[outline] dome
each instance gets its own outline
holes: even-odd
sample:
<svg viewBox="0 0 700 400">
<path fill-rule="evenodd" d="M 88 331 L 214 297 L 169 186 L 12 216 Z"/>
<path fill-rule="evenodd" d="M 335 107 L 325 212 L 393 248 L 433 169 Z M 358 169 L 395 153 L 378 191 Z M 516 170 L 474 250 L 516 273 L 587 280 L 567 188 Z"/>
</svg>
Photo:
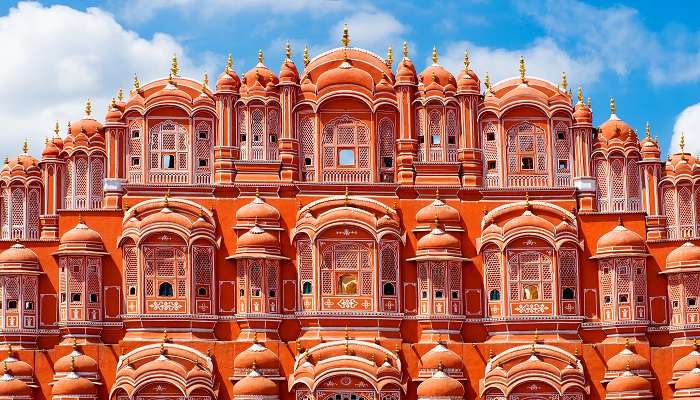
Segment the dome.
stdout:
<svg viewBox="0 0 700 400">
<path fill-rule="evenodd" d="M 420 209 L 416 215 L 416 221 L 417 225 L 429 225 L 433 224 L 436 218 L 442 223 L 449 225 L 460 225 L 460 215 L 458 210 L 453 207 L 448 205 L 440 199 L 437 198 L 428 205 Z"/>
<path fill-rule="evenodd" d="M 698 166 L 698 162 L 696 158 L 692 155 L 688 153 L 680 152 L 681 153 L 676 153 L 670 156 L 665 165 L 666 175 L 670 176 L 674 176 L 684 174 L 693 174 Z"/>
<path fill-rule="evenodd" d="M 602 138 L 608 141 L 615 139 L 623 141 L 627 140 L 627 136 L 632 136 L 636 141 L 636 135 L 631 126 L 622 120 L 613 113 L 607 121 L 600 125 L 598 129 L 598 138 Z"/>
<path fill-rule="evenodd" d="M 30 387 L 24 382 L 7 373 L 5 373 L 0 379 L 0 398 L 12 398 L 24 396 L 27 397 L 32 397 L 32 391 Z"/>
<path fill-rule="evenodd" d="M 219 76 L 216 83 L 216 91 L 232 91 L 236 92 L 240 89 L 241 83 L 240 79 L 233 69 L 232 57 L 230 53 L 227 60 L 227 64 L 223 72 Z"/>
<path fill-rule="evenodd" d="M 15 377 L 31 377 L 35 374 L 32 366 L 25 362 L 17 359 L 10 354 L 6 359 L 2 361 L 3 365 L 6 362 L 8 371 Z"/>
<path fill-rule="evenodd" d="M 5 270 L 17 270 L 38 271 L 39 267 L 39 259 L 35 252 L 20 243 L 16 243 L 1 253 L 0 254 L 0 271 Z"/>
<path fill-rule="evenodd" d="M 501 101 L 505 104 L 515 101 L 531 101 L 538 102 L 544 104 L 549 104 L 549 97 L 543 92 L 531 86 L 526 83 L 521 83 L 514 88 L 510 90 L 501 97 Z"/>
<path fill-rule="evenodd" d="M 627 392 L 651 391 L 651 383 L 646 378 L 636 375 L 629 371 L 627 371 L 620 376 L 615 378 L 607 384 L 606 388 L 607 394 L 619 394 Z"/>
<path fill-rule="evenodd" d="M 634 353 L 627 345 L 622 351 L 609 359 L 606 364 L 609 371 L 623 371 L 627 369 L 634 371 L 646 371 L 650 370 L 650 363 L 644 356 Z"/>
<path fill-rule="evenodd" d="M 700 353 L 696 348 L 687 355 L 678 360 L 673 366 L 673 370 L 674 374 L 680 372 L 687 372 L 699 366 L 700 366 Z"/>
<path fill-rule="evenodd" d="M 674 386 L 674 390 L 695 390 L 700 389 L 700 367 L 696 366 L 690 371 L 684 375 L 679 378 L 676 382 Z"/>
<path fill-rule="evenodd" d="M 203 90 L 201 94 L 195 98 L 193 104 L 196 106 L 206 106 L 215 107 L 215 103 L 214 101 L 207 92 L 208 91 Z"/>
<path fill-rule="evenodd" d="M 97 373 L 99 369 L 96 361 L 91 357 L 81 353 L 76 348 L 71 353 L 58 359 L 54 365 L 54 369 L 55 373 L 68 373 L 72 371 L 78 373 Z"/>
<path fill-rule="evenodd" d="M 419 239 L 417 243 L 417 254 L 422 253 L 431 253 L 436 252 L 443 253 L 450 250 L 454 250 L 460 253 L 461 247 L 459 240 L 451 234 L 439 228 L 435 228 Z"/>
<path fill-rule="evenodd" d="M 151 214 L 144 218 L 141 222 L 141 226 L 146 226 L 152 224 L 165 224 L 172 223 L 180 226 L 184 226 L 189 227 L 192 222 L 189 218 L 182 214 L 174 212 L 166 206 L 158 212 Z"/>
<path fill-rule="evenodd" d="M 60 153 L 61 149 L 56 143 L 55 138 L 51 138 L 46 141 L 45 146 L 41 153 L 42 159 L 51 158 L 57 158 Z"/>
<path fill-rule="evenodd" d="M 236 374 L 243 373 L 247 373 L 251 370 L 256 369 L 263 372 L 264 374 L 268 374 L 268 371 L 274 370 L 278 372 L 274 375 L 278 375 L 281 367 L 278 356 L 272 351 L 260 343 L 254 342 L 252 345 L 242 352 L 237 355 L 234 360 L 234 370 Z"/>
<path fill-rule="evenodd" d="M 695 268 L 700 267 L 700 247 L 691 242 L 686 242 L 669 253 L 666 259 L 666 271 L 673 269 L 682 270 L 680 269 Z"/>
<path fill-rule="evenodd" d="M 69 396 L 92 395 L 97 395 L 97 389 L 94 383 L 85 378 L 79 377 L 74 374 L 69 374 L 69 375 L 60 379 L 54 383 L 52 390 L 52 396 Z"/>
<path fill-rule="evenodd" d="M 374 81 L 372 75 L 362 69 L 353 67 L 351 60 L 345 60 L 339 65 L 337 67 L 324 72 L 320 75 L 316 81 L 316 88 L 318 93 L 321 93 L 323 90 L 332 86 L 341 85 L 358 86 L 366 90 L 370 93 L 374 91 Z"/>
<path fill-rule="evenodd" d="M 87 242 L 94 242 L 102 244 L 102 238 L 100 234 L 90 228 L 81 220 L 75 227 L 69 230 L 63 234 L 60 240 L 60 244 L 68 244 L 72 242 L 82 243 Z"/>
<path fill-rule="evenodd" d="M 421 83 L 426 87 L 434 83 L 435 83 L 443 87 L 450 85 L 456 89 L 457 84 L 455 78 L 448 70 L 438 63 L 437 50 L 433 47 L 432 61 L 434 62 L 421 72 L 419 78 Z"/>
<path fill-rule="evenodd" d="M 192 104 L 192 97 L 185 91 L 178 88 L 174 80 L 171 80 L 165 87 L 147 98 L 146 103 L 147 106 L 163 101 L 174 101 L 187 104 Z"/>
<path fill-rule="evenodd" d="M 20 177 L 24 178 L 30 176 L 41 177 L 41 172 L 38 166 L 39 161 L 28 153 L 28 147 L 25 141 L 24 152 L 15 157 L 7 158 L 5 163 L 0 173 L 0 176 L 12 178 L 15 177 Z"/>
<path fill-rule="evenodd" d="M 239 254 L 250 252 L 258 252 L 267 253 L 268 251 L 274 254 L 280 254 L 280 244 L 277 236 L 265 230 L 258 225 L 254 225 L 250 230 L 239 237 L 237 243 L 237 249 L 236 253 Z"/>
<path fill-rule="evenodd" d="M 450 377 L 442 371 L 439 370 L 434 373 L 432 377 L 422 382 L 417 389 L 417 395 L 419 399 L 424 398 L 463 398 L 465 390 L 462 384 L 455 379 Z"/>
<path fill-rule="evenodd" d="M 579 90 L 579 101 L 575 106 L 575 110 L 573 114 L 574 118 L 578 124 L 586 124 L 588 125 L 592 123 L 592 115 L 591 110 L 583 102 L 582 96 Z"/>
<path fill-rule="evenodd" d="M 243 82 L 249 89 L 256 84 L 256 82 L 260 84 L 265 89 L 269 84 L 276 85 L 279 81 L 275 75 L 268 67 L 263 64 L 263 55 L 261 49 L 258 53 L 258 62 L 255 67 L 250 70 L 244 74 Z"/>
<path fill-rule="evenodd" d="M 529 359 L 514 366 L 508 371 L 508 376 L 513 376 L 519 373 L 534 371 L 551 374 L 555 376 L 559 375 L 561 372 L 557 367 L 549 363 L 543 361 L 538 358 L 536 354 L 532 354 Z"/>
<path fill-rule="evenodd" d="M 186 376 L 187 371 L 183 367 L 183 366 L 176 362 L 171 360 L 163 354 L 161 354 L 159 357 L 138 367 L 134 374 L 144 376 L 147 374 L 152 373 L 161 375 L 163 371 L 168 371 L 180 376 Z M 160 353 L 163 353 L 162 349 Z"/>
<path fill-rule="evenodd" d="M 280 218 L 280 213 L 276 208 L 268 204 L 256 193 L 255 198 L 249 203 L 238 209 L 236 213 L 236 219 L 239 223 L 242 221 L 250 222 L 255 221 L 260 221 L 263 225 L 267 223 L 272 223 L 277 224 Z"/>
<path fill-rule="evenodd" d="M 256 370 L 251 370 L 247 376 L 236 383 L 233 387 L 233 397 L 235 398 L 239 396 L 279 396 L 279 391 L 278 386 L 274 382 L 258 373 Z"/>
<path fill-rule="evenodd" d="M 438 344 L 421 357 L 421 364 L 423 369 L 438 370 L 442 366 L 446 371 L 455 370 L 463 370 L 463 364 L 462 359 L 458 354 L 441 344 Z"/>
<path fill-rule="evenodd" d="M 640 235 L 620 224 L 607 233 L 600 237 L 597 243 L 596 257 L 608 255 L 629 255 L 642 256 L 646 255 L 646 250 L 645 241 Z"/>
<path fill-rule="evenodd" d="M 291 54 L 289 54 L 282 64 L 280 71 L 279 78 L 280 82 L 293 83 L 299 83 L 299 74 L 296 66 L 294 62 L 290 58 Z"/>
<path fill-rule="evenodd" d="M 478 77 L 475 72 L 470 69 L 462 70 L 458 76 L 457 81 L 457 86 L 458 90 L 463 91 L 471 91 L 480 92 L 480 82 Z"/>
<path fill-rule="evenodd" d="M 390 78 L 385 74 L 384 74 L 381 80 L 377 84 L 375 88 L 375 93 L 379 94 L 380 93 L 389 93 L 393 94 L 394 93 L 394 89 L 392 83 L 391 85 Z"/>
<path fill-rule="evenodd" d="M 106 122 L 116 122 L 120 121 L 123 115 L 122 111 L 119 108 L 117 104 L 115 99 L 113 98 L 111 104 L 105 117 Z"/>
<path fill-rule="evenodd" d="M 555 229 L 554 225 L 546 219 L 536 215 L 530 210 L 526 209 L 523 214 L 508 221 L 504 224 L 502 230 L 504 235 L 512 230 L 526 228 L 530 229 L 537 228 L 545 230 L 553 233 Z"/>
<path fill-rule="evenodd" d="M 403 59 L 398 63 L 396 78 L 396 84 L 416 84 L 417 82 L 416 70 L 411 60 L 405 55 Z"/>
<path fill-rule="evenodd" d="M 201 365 L 197 364 L 187 373 L 186 380 L 189 381 L 196 379 L 201 379 L 210 380 L 211 376 Z"/>
</svg>

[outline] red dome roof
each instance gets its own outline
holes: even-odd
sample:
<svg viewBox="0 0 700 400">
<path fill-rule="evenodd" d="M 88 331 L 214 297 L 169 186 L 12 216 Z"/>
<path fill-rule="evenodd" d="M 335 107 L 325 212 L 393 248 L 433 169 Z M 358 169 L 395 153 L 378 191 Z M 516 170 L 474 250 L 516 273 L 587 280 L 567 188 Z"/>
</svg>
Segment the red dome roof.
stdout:
<svg viewBox="0 0 700 400">
<path fill-rule="evenodd" d="M 27 363 L 16 358 L 11 355 L 2 361 L 0 365 L 6 364 L 7 368 L 11 375 L 24 378 L 29 377 L 33 377 L 34 373 L 33 367 Z"/>
<path fill-rule="evenodd" d="M 272 71 L 267 66 L 263 64 L 263 57 L 261 49 L 258 53 L 258 62 L 255 67 L 254 67 L 244 74 L 243 83 L 248 89 L 258 84 L 265 88 L 269 85 L 276 85 L 279 81 L 279 80 Z"/>
<path fill-rule="evenodd" d="M 582 124 L 592 124 L 592 113 L 590 109 L 580 100 L 575 106 L 575 110 L 573 115 L 577 123 Z"/>
<path fill-rule="evenodd" d="M 278 375 L 281 367 L 278 356 L 272 351 L 261 344 L 256 342 L 235 357 L 234 362 L 234 374 L 247 374 L 251 370 L 256 369 L 264 374 L 268 374 L 270 370 L 278 372 L 274 375 Z"/>
<path fill-rule="evenodd" d="M 276 255 L 280 255 L 280 244 L 277 236 L 265 230 L 258 225 L 254 225 L 250 230 L 239 237 L 237 243 L 236 255 L 243 255 L 251 252 L 251 256 L 265 254 Z"/>
<path fill-rule="evenodd" d="M 549 221 L 535 214 L 530 209 L 526 209 L 523 214 L 508 221 L 503 226 L 502 231 L 504 235 L 513 230 L 525 228 L 527 229 L 538 228 L 554 233 L 555 229 L 554 225 Z"/>
<path fill-rule="evenodd" d="M 85 378 L 79 377 L 74 374 L 70 374 L 55 382 L 52 389 L 52 396 L 69 396 L 92 395 L 97 395 L 97 388 L 93 382 Z"/>
<path fill-rule="evenodd" d="M 173 79 L 162 89 L 158 91 L 154 94 L 149 96 L 146 100 L 146 105 L 149 106 L 159 102 L 168 101 L 172 101 L 182 103 L 189 105 L 193 104 L 192 103 L 192 96 L 185 91 L 178 88 L 176 83 L 174 79 Z"/>
<path fill-rule="evenodd" d="M 643 392 L 651 390 L 651 383 L 645 378 L 634 374 L 628 371 L 627 371 L 620 376 L 615 378 L 607 384 L 606 388 L 607 394 L 621 394 L 627 392 Z"/>
<path fill-rule="evenodd" d="M 596 257 L 607 256 L 615 256 L 626 255 L 643 256 L 647 254 L 646 249 L 645 240 L 638 234 L 622 225 L 618 225 L 609 232 L 604 235 L 598 240 L 597 245 Z"/>
<path fill-rule="evenodd" d="M 680 359 L 674 364 L 673 369 L 674 374 L 678 372 L 687 372 L 697 367 L 700 367 L 700 353 L 696 348 L 688 354 Z"/>
<path fill-rule="evenodd" d="M 421 73 L 419 77 L 420 81 L 426 88 L 434 83 L 446 89 L 449 85 L 452 90 L 456 89 L 457 85 L 456 81 L 453 75 L 446 69 L 442 65 L 438 64 L 437 51 L 434 47 L 432 57 L 433 63 L 424 70 Z"/>
<path fill-rule="evenodd" d="M 82 353 L 74 349 L 71 353 L 60 358 L 54 363 L 54 371 L 57 373 L 68 373 L 72 371 L 79 373 L 97 373 L 99 370 L 97 362 L 93 358 Z"/>
<path fill-rule="evenodd" d="M 674 388 L 676 390 L 693 390 L 700 389 L 700 367 L 696 367 L 684 375 L 679 378 L 676 382 Z"/>
<path fill-rule="evenodd" d="M 603 123 L 598 129 L 598 138 L 602 138 L 609 141 L 614 139 L 624 141 L 631 135 L 636 142 L 637 137 L 631 126 L 617 117 L 618 116 L 612 113 L 610 119 Z"/>
<path fill-rule="evenodd" d="M 31 155 L 27 153 L 28 149 L 25 143 L 25 152 L 17 156 L 7 159 L 0 173 L 0 177 L 11 179 L 15 177 L 23 178 L 34 177 L 41 177 L 41 172 L 38 166 L 39 161 Z"/>
<path fill-rule="evenodd" d="M 299 73 L 295 64 L 290 58 L 286 58 L 283 62 L 280 71 L 279 78 L 280 82 L 297 83 L 299 82 Z"/>
<path fill-rule="evenodd" d="M 629 347 L 625 347 L 622 351 L 609 359 L 606 364 L 609 371 L 624 371 L 629 368 L 632 371 L 646 371 L 650 370 L 650 364 L 648 360 L 642 356 L 633 352 Z"/>
<path fill-rule="evenodd" d="M 455 379 L 450 377 L 442 371 L 439 370 L 434 373 L 432 377 L 422 382 L 417 389 L 417 395 L 419 399 L 432 398 L 463 398 L 465 390 L 463 385 Z"/>
<path fill-rule="evenodd" d="M 88 227 L 84 222 L 80 221 L 75 227 L 69 230 L 63 234 L 60 240 L 60 244 L 79 243 L 97 243 L 101 244 L 103 243 L 101 235 L 97 232 Z"/>
<path fill-rule="evenodd" d="M 374 91 L 374 79 L 369 73 L 359 68 L 355 68 L 350 60 L 345 60 L 336 67 L 322 73 L 316 81 L 316 89 L 319 94 L 325 89 L 333 86 L 344 85 L 359 87 L 369 91 L 370 93 Z"/>
<path fill-rule="evenodd" d="M 419 239 L 417 243 L 417 254 L 430 253 L 444 254 L 450 250 L 461 252 L 461 246 L 459 240 L 451 234 L 439 228 L 435 228 L 430 232 Z"/>
<path fill-rule="evenodd" d="M 35 252 L 20 243 L 16 243 L 9 248 L 0 253 L 0 271 L 18 270 L 25 271 L 30 271 L 34 272 L 39 270 L 39 259 Z"/>
<path fill-rule="evenodd" d="M 480 92 L 480 82 L 478 76 L 473 70 L 469 69 L 466 71 L 462 70 L 458 76 L 457 81 L 457 86 L 458 90 L 463 91 L 471 91 Z"/>
<path fill-rule="evenodd" d="M 459 211 L 453 207 L 447 204 L 437 197 L 431 203 L 420 209 L 416 215 L 416 223 L 418 226 L 423 225 L 430 225 L 434 223 L 436 218 L 442 223 L 449 225 L 454 225 L 459 226 L 461 221 Z"/>
<path fill-rule="evenodd" d="M 252 201 L 238 209 L 236 213 L 236 219 L 238 223 L 244 222 L 251 223 L 257 221 L 262 225 L 278 225 L 280 217 L 279 211 L 274 207 L 268 204 L 257 194 Z"/>
<path fill-rule="evenodd" d="M 32 391 L 30 387 L 24 382 L 8 374 L 4 374 L 0 379 L 0 397 L 3 398 L 28 397 L 32 397 Z"/>
<path fill-rule="evenodd" d="M 666 259 L 666 271 L 673 270 L 679 270 L 700 267 L 700 247 L 691 242 L 686 242 L 669 253 Z"/>
<path fill-rule="evenodd" d="M 57 138 L 52 137 L 52 138 L 47 140 L 44 148 L 42 152 L 42 159 L 51 158 L 57 158 L 62 148 L 62 139 L 60 142 L 60 147 Z"/>
<path fill-rule="evenodd" d="M 274 382 L 258 373 L 257 371 L 253 370 L 247 376 L 236 383 L 233 387 L 233 397 L 235 398 L 239 396 L 279 396 L 279 391 L 278 386 Z"/>
<path fill-rule="evenodd" d="M 417 77 L 415 68 L 412 62 L 408 57 L 404 57 L 398 64 L 397 70 L 396 79 L 397 84 L 417 84 Z"/>
<path fill-rule="evenodd" d="M 441 367 L 448 371 L 453 370 L 463 370 L 463 364 L 462 359 L 458 354 L 441 344 L 438 344 L 421 357 L 421 369 L 439 370 Z"/>
</svg>

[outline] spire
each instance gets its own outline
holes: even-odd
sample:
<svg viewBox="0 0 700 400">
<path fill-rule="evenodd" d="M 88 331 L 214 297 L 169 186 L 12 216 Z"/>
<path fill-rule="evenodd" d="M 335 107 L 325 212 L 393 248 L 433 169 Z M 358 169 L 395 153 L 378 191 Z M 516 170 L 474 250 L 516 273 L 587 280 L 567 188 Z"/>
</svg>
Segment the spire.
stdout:
<svg viewBox="0 0 700 400">
<path fill-rule="evenodd" d="M 225 72 L 228 73 L 232 71 L 233 69 L 233 62 L 231 53 L 229 53 L 227 59 L 226 67 L 225 68 Z"/>
<path fill-rule="evenodd" d="M 562 72 L 561 85 L 562 89 L 566 92 L 567 88 L 568 88 L 568 84 L 566 72 Z"/>
<path fill-rule="evenodd" d="M 88 117 L 90 117 L 92 113 L 92 105 L 91 100 L 89 97 L 88 99 L 85 106 L 85 115 Z"/>
<path fill-rule="evenodd" d="M 308 46 L 305 46 L 303 54 L 303 62 L 305 67 L 310 63 L 309 52 Z"/>
<path fill-rule="evenodd" d="M 470 63 L 468 51 L 465 48 L 463 62 L 464 67 L 464 71 L 466 74 L 469 70 Z"/>
<path fill-rule="evenodd" d="M 519 69 L 520 79 L 522 83 L 525 83 L 526 69 L 525 60 L 523 56 L 520 56 L 519 63 Z"/>
<path fill-rule="evenodd" d="M 489 73 L 487 71 L 484 83 L 486 90 L 487 94 L 491 92 L 491 82 Z"/>
<path fill-rule="evenodd" d="M 121 102 L 123 101 L 124 97 L 124 93 L 123 88 L 119 88 L 117 95 L 117 99 Z"/>
<path fill-rule="evenodd" d="M 117 104 L 116 103 L 116 98 L 113 97 L 110 105 L 109 109 L 115 109 Z"/>
<path fill-rule="evenodd" d="M 291 60 L 292 55 L 292 51 L 290 42 L 288 40 L 286 43 L 285 52 L 286 58 L 287 60 Z"/>
<path fill-rule="evenodd" d="M 341 45 L 342 43 L 343 47 L 349 47 L 350 42 L 348 26 L 347 24 L 344 24 L 343 32 L 341 40 Z"/>
<path fill-rule="evenodd" d="M 685 140 L 684 136 L 684 132 L 681 132 L 681 136 L 679 146 L 680 144 L 680 150 L 682 157 L 683 160 L 684 158 Z"/>
<path fill-rule="evenodd" d="M 347 186 L 345 187 L 344 200 L 344 205 L 347 207 L 349 203 L 349 190 Z"/>
<path fill-rule="evenodd" d="M 587 101 L 587 106 L 590 110 L 591 108 L 591 101 L 590 96 L 588 96 Z"/>
<path fill-rule="evenodd" d="M 136 73 L 134 73 L 134 81 L 133 86 L 134 84 L 134 90 L 136 93 L 140 92 L 140 83 L 138 77 Z"/>
<path fill-rule="evenodd" d="M 23 153 L 26 154 L 27 154 L 29 149 L 28 141 L 29 140 L 25 139 L 23 145 Z"/>
<path fill-rule="evenodd" d="M 71 365 L 70 372 L 75 372 L 75 357 L 73 354 L 71 357 Z"/>
<path fill-rule="evenodd" d="M 434 45 L 432 52 L 432 58 L 433 64 L 437 64 L 438 60 L 438 55 L 436 47 Z"/>
<path fill-rule="evenodd" d="M 6 358 L 11 358 L 13 357 L 13 353 L 12 344 L 8 344 L 7 355 L 9 356 Z"/>
<path fill-rule="evenodd" d="M 610 99 L 610 109 L 611 115 L 617 114 L 616 113 L 616 106 L 614 97 L 611 96 Z"/>
<path fill-rule="evenodd" d="M 406 59 L 408 59 L 408 48 L 407 41 L 404 41 L 402 47 L 403 58 Z"/>
<path fill-rule="evenodd" d="M 577 97 L 578 103 L 584 104 L 583 103 L 583 97 L 582 88 L 579 86 L 577 90 Z"/>
<path fill-rule="evenodd" d="M 54 137 L 58 137 L 59 136 L 60 126 L 59 122 L 57 120 L 54 127 Z"/>
<path fill-rule="evenodd" d="M 650 127 L 650 123 L 647 121 L 645 125 L 645 137 L 646 139 L 651 140 Z"/>
<path fill-rule="evenodd" d="M 174 53 L 171 62 L 170 73 L 173 77 L 178 76 L 179 70 L 178 62 L 176 53 L 175 55 Z"/>
<path fill-rule="evenodd" d="M 205 92 L 205 89 L 207 89 L 209 84 L 209 81 L 208 74 L 205 70 L 203 77 L 202 84 L 202 92 Z"/>
<path fill-rule="evenodd" d="M 387 50 L 387 52 L 386 63 L 387 67 L 391 69 L 393 64 L 393 51 L 391 46 L 389 46 Z"/>
<path fill-rule="evenodd" d="M 257 56 L 258 62 L 258 63 L 262 64 L 264 59 L 264 57 L 262 49 L 259 49 Z"/>
</svg>

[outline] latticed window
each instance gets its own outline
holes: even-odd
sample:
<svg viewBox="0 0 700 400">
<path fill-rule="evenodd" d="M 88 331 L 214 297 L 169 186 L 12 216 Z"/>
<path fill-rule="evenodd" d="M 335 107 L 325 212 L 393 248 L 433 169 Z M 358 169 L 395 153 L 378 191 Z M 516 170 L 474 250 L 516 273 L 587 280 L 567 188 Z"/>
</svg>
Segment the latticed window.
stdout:
<svg viewBox="0 0 700 400">
<path fill-rule="evenodd" d="M 457 162 L 457 155 L 459 135 L 459 125 L 457 119 L 457 114 L 456 110 L 452 109 L 448 109 L 446 115 L 446 134 L 447 154 L 446 161 L 453 162 Z"/>
<path fill-rule="evenodd" d="M 461 312 L 461 266 L 459 262 L 437 261 L 422 261 L 418 263 L 419 310 L 419 314 L 427 315 L 442 314 L 457 314 Z"/>
<path fill-rule="evenodd" d="M 0 277 L 0 301 L 2 306 L 0 324 L 0 329 L 37 329 L 37 313 L 36 309 L 37 301 L 37 276 L 4 275 Z"/>
<path fill-rule="evenodd" d="M 213 156 L 213 135 L 211 125 L 207 122 L 199 122 L 195 128 L 195 138 L 194 136 L 195 148 L 194 152 L 195 170 L 194 183 L 199 184 L 206 184 L 210 183 L 213 169 L 213 164 L 212 160 Z"/>
<path fill-rule="evenodd" d="M 395 240 L 382 243 L 379 254 L 380 260 L 380 279 L 382 302 L 382 307 L 384 311 L 394 312 L 398 311 L 398 303 L 397 299 L 398 294 L 399 270 L 399 244 Z"/>
<path fill-rule="evenodd" d="M 425 149 L 426 143 L 424 123 L 425 123 L 425 109 L 419 107 L 416 111 L 416 119 L 415 117 L 416 124 L 416 128 L 415 130 L 418 143 L 417 160 L 419 162 L 425 162 Z"/>
<path fill-rule="evenodd" d="M 516 250 L 512 250 L 508 252 L 508 272 L 509 296 L 511 300 L 519 301 L 542 300 L 553 300 L 552 289 L 553 280 L 552 261 L 550 253 L 546 251 Z"/>
<path fill-rule="evenodd" d="M 483 127 L 481 135 L 484 163 L 485 186 L 491 188 L 500 186 L 500 164 L 499 160 L 497 127 L 494 123 L 490 122 Z"/>
<path fill-rule="evenodd" d="M 304 239 L 296 242 L 297 251 L 298 273 L 298 278 L 302 300 L 301 309 L 313 309 L 314 280 L 313 259 L 313 252 L 310 240 Z"/>
<path fill-rule="evenodd" d="M 190 170 L 190 141 L 188 137 L 187 130 L 181 125 L 169 120 L 153 126 L 149 133 L 148 153 L 149 183 L 188 183 Z"/>
<path fill-rule="evenodd" d="M 176 300 L 187 300 L 188 290 L 188 278 L 186 262 L 186 248 L 183 246 L 143 246 L 144 258 L 144 275 L 145 295 L 147 299 Z M 168 311 L 172 311 L 187 312 L 183 306 L 181 309 Z"/>
<path fill-rule="evenodd" d="M 559 286 L 561 306 L 561 313 L 567 315 L 573 315 L 577 313 L 578 309 L 578 273 L 577 250 L 574 248 L 562 248 L 559 252 L 558 262 L 559 266 Z"/>
<path fill-rule="evenodd" d="M 507 141 L 506 145 L 507 157 L 507 183 L 509 187 L 546 187 L 548 184 L 548 162 L 545 131 L 539 126 L 526 122 L 511 127 L 507 132 Z"/>
<path fill-rule="evenodd" d="M 41 189 L 37 183 L 31 183 L 28 188 L 23 185 L 11 184 L 11 186 L 0 189 L 0 209 L 1 232 L 3 239 L 28 239 L 32 240 L 40 238 Z"/>
<path fill-rule="evenodd" d="M 373 295 L 373 274 L 371 258 L 373 251 L 370 243 L 362 241 L 344 241 L 340 242 L 322 242 L 321 265 L 321 293 L 325 295 L 358 295 L 369 296 Z"/>
<path fill-rule="evenodd" d="M 485 279 L 486 298 L 489 304 L 488 311 L 490 316 L 501 316 L 501 302 L 503 298 L 503 280 L 501 262 L 501 252 L 497 249 L 489 249 L 483 252 L 483 260 Z"/>
<path fill-rule="evenodd" d="M 250 106 L 249 108 L 241 107 L 238 112 L 238 133 L 241 150 L 241 159 L 246 160 L 276 160 L 279 158 L 278 141 L 281 130 L 279 107 Z"/>
<path fill-rule="evenodd" d="M 331 121 L 324 126 L 322 138 L 322 152 L 321 157 L 322 169 L 321 176 L 323 182 L 370 182 L 373 176 L 370 166 L 369 130 L 367 125 L 363 122 L 345 115 Z"/>
<path fill-rule="evenodd" d="M 89 155 L 82 153 L 76 153 L 69 158 L 66 163 L 66 171 L 64 176 L 65 182 L 65 201 L 64 205 L 66 209 L 94 209 L 101 208 L 104 195 L 103 189 L 105 174 L 105 158 L 103 154 L 97 153 Z"/>
<path fill-rule="evenodd" d="M 382 182 L 393 182 L 394 178 L 395 160 L 395 140 L 394 125 L 391 119 L 387 118 L 383 118 L 378 125 L 379 151 L 379 158 L 380 174 Z"/>
<path fill-rule="evenodd" d="M 698 213 L 700 209 L 700 187 L 694 185 L 688 181 L 682 181 L 676 185 L 669 183 L 664 183 L 661 188 L 662 211 L 666 218 L 667 228 L 667 235 L 669 239 L 691 238 L 700 236 L 700 214 Z"/>
<path fill-rule="evenodd" d="M 143 132 L 142 127 L 139 122 L 134 122 L 129 126 L 128 141 L 127 139 L 129 159 L 127 161 L 128 177 L 130 183 L 143 183 L 143 167 L 144 163 L 143 154 Z"/>
<path fill-rule="evenodd" d="M 607 260 L 600 260 L 599 265 L 599 274 L 602 317 L 604 321 L 613 322 L 635 320 L 645 320 L 647 315 L 646 264 L 644 259 L 636 258 L 621 257 Z"/>
<path fill-rule="evenodd" d="M 560 187 L 568 187 L 572 185 L 571 179 L 573 166 L 571 164 L 573 159 L 572 150 L 572 141 L 568 126 L 562 120 L 554 127 L 554 139 L 556 159 L 555 161 L 556 181 L 556 185 Z"/>
<path fill-rule="evenodd" d="M 312 116 L 311 116 L 301 118 L 297 130 L 300 144 L 301 154 L 301 169 L 303 173 L 303 179 L 306 181 L 314 181 L 316 176 L 315 173 L 316 169 L 315 166 L 316 162 L 315 139 L 314 121 Z"/>
<path fill-rule="evenodd" d="M 613 154 L 609 159 L 601 155 L 596 155 L 593 162 L 594 172 L 596 178 L 598 190 L 597 194 L 598 198 L 598 210 L 604 212 L 637 211 L 641 210 L 641 179 L 638 164 L 639 160 L 638 156 L 634 154 L 627 156 L 620 154 Z"/>
</svg>

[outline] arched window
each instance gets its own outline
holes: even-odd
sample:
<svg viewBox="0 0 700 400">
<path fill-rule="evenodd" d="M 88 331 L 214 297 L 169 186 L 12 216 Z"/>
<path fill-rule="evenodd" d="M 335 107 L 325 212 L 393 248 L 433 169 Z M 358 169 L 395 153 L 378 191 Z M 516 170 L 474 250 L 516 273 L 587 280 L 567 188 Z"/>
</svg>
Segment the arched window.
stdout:
<svg viewBox="0 0 700 400">
<path fill-rule="evenodd" d="M 304 282 L 302 286 L 302 294 L 312 294 L 312 286 L 311 282 L 307 282 Z"/>
<path fill-rule="evenodd" d="M 344 115 L 331 121 L 324 126 L 322 140 L 322 181 L 329 182 L 370 182 L 373 175 L 370 170 L 369 128 L 365 123 L 359 120 Z"/>
<path fill-rule="evenodd" d="M 186 129 L 181 125 L 169 120 L 158 124 L 151 129 L 148 148 L 149 150 L 149 182 L 154 183 L 187 183 L 189 179 L 190 154 L 190 141 Z"/>
<path fill-rule="evenodd" d="M 393 296 L 395 293 L 395 288 L 393 283 L 388 282 L 384 284 L 383 289 L 383 294 L 386 296 Z"/>
<path fill-rule="evenodd" d="M 562 294 L 563 299 L 568 300 L 574 299 L 574 290 L 571 288 L 564 288 Z"/>
<path fill-rule="evenodd" d="M 538 126 L 528 122 L 524 122 L 509 129 L 507 133 L 507 142 L 506 146 L 507 154 L 508 173 L 507 182 L 508 187 L 546 187 L 548 184 L 548 160 L 546 146 L 545 131 Z"/>
<path fill-rule="evenodd" d="M 379 149 L 379 154 L 380 178 L 382 182 L 393 182 L 394 178 L 395 152 L 395 142 L 394 123 L 388 118 L 383 118 L 378 125 Z"/>
<path fill-rule="evenodd" d="M 299 137 L 301 152 L 301 169 L 303 172 L 303 180 L 308 181 L 315 181 L 315 140 L 314 121 L 312 117 L 304 117 L 299 123 L 298 129 L 297 129 Z"/>
<path fill-rule="evenodd" d="M 499 301 L 501 296 L 500 295 L 500 291 L 495 289 L 493 290 L 491 290 L 489 294 L 489 300 L 492 301 Z"/>
<path fill-rule="evenodd" d="M 174 295 L 172 284 L 168 282 L 162 282 L 159 287 L 158 296 L 163 297 L 173 297 Z"/>
<path fill-rule="evenodd" d="M 357 294 L 357 276 L 354 274 L 344 274 L 339 277 L 338 282 L 338 286 L 337 293 L 340 295 L 353 295 Z"/>
</svg>

